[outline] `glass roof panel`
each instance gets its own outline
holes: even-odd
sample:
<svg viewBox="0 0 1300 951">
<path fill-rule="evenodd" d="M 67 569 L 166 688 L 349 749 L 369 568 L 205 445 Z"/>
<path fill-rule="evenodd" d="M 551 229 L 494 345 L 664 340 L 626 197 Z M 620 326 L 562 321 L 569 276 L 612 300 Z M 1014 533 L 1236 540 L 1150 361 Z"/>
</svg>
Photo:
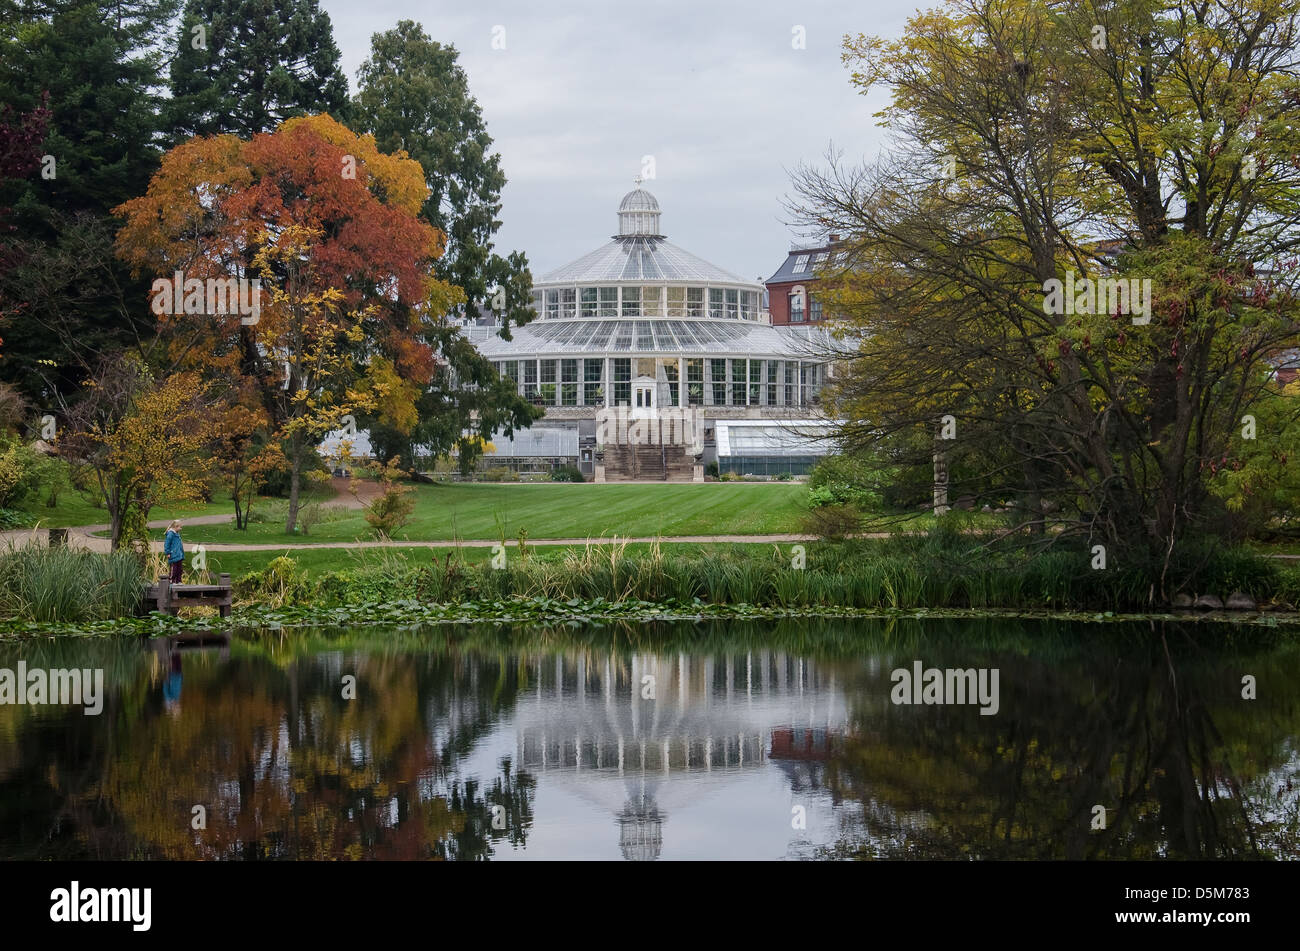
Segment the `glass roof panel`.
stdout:
<svg viewBox="0 0 1300 951">
<path fill-rule="evenodd" d="M 757 283 L 729 272 L 678 247 L 659 237 L 636 236 L 615 239 L 580 258 L 546 274 L 537 281 L 538 286 L 562 284 L 573 285 L 587 285 L 613 281 L 630 281 L 647 280 L 685 283 L 746 285 L 756 290 L 761 289 Z"/>
<path fill-rule="evenodd" d="M 616 322 L 612 321 L 602 321 L 597 331 L 593 336 L 590 346 L 595 349 L 603 349 L 608 347 L 612 336 L 617 326 Z"/>
<path fill-rule="evenodd" d="M 646 352 L 747 355 L 756 358 L 766 357 L 812 359 L 833 346 L 827 333 L 819 328 L 779 328 L 747 321 L 725 320 L 610 319 L 575 318 L 567 320 L 538 320 L 515 330 L 512 341 L 506 341 L 494 334 L 473 337 L 476 348 L 492 359 L 530 359 L 548 354 L 597 355 L 602 352 Z"/>
<path fill-rule="evenodd" d="M 575 348 L 584 348 L 588 347 L 592 338 L 601 327 L 594 321 L 588 320 L 583 322 L 575 333 L 571 341 L 571 345 Z"/>
<path fill-rule="evenodd" d="M 698 349 L 702 344 L 688 324 L 682 321 L 672 321 L 671 324 L 675 334 L 683 349 Z"/>
</svg>

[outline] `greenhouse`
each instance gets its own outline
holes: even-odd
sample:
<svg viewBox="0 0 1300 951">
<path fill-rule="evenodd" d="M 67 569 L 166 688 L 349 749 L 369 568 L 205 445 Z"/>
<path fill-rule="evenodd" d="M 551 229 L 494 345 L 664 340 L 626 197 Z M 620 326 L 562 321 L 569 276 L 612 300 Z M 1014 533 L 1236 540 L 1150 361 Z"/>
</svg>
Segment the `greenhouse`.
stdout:
<svg viewBox="0 0 1300 951">
<path fill-rule="evenodd" d="M 588 474 L 597 469 L 596 417 L 603 410 L 627 407 L 646 414 L 671 407 L 698 407 L 705 429 L 700 465 L 718 462 L 717 419 L 767 420 L 773 436 L 765 440 L 753 463 L 765 472 L 783 471 L 781 458 L 788 457 L 798 473 L 827 451 L 823 439 L 776 438 L 776 433 L 800 433 L 799 422 L 819 421 L 819 391 L 826 380 L 829 340 L 820 326 L 773 327 L 764 308 L 764 285 L 737 276 L 670 243 L 663 233 L 659 203 L 649 192 L 639 186 L 623 198 L 618 210 L 618 233 L 598 249 L 544 275 L 532 288 L 538 319 L 502 339 L 490 328 L 470 328 L 475 345 L 525 396 L 548 411 L 534 427 L 573 430 L 579 446 L 577 464 Z"/>
</svg>

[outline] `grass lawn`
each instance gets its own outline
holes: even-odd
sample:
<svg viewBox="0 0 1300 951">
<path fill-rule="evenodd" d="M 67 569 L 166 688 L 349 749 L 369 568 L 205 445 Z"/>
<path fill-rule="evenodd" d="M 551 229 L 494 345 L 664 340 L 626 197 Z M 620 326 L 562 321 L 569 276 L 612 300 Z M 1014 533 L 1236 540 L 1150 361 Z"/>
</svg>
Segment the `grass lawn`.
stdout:
<svg viewBox="0 0 1300 951">
<path fill-rule="evenodd" d="M 56 507 L 50 508 L 37 498 L 31 497 L 14 509 L 29 513 L 34 521 L 39 520 L 38 528 L 67 527 L 109 523 L 108 513 L 103 508 L 97 507 L 76 491 L 60 493 Z M 148 516 L 150 520 L 194 517 L 201 515 L 234 514 L 233 502 L 227 499 L 205 503 L 154 507 Z"/>
<path fill-rule="evenodd" d="M 805 509 L 806 486 L 782 483 L 624 484 L 451 484 L 414 486 L 416 507 L 409 525 L 394 537 L 409 540 L 500 539 L 502 534 L 513 540 L 523 528 L 531 539 L 624 536 L 665 536 L 724 534 L 763 534 L 799 531 L 799 517 Z M 226 525 L 193 525 L 184 531 L 187 546 L 203 543 L 272 543 L 291 540 L 294 545 L 374 538 L 360 511 L 349 512 L 342 518 L 313 525 L 308 536 L 286 535 L 280 522 L 258 522 L 243 532 Z"/>
<path fill-rule="evenodd" d="M 108 513 L 75 489 L 67 489 L 59 494 L 56 507 L 50 508 L 43 502 L 43 492 L 34 492 L 13 506 L 14 510 L 27 513 L 38 528 L 76 527 L 92 525 L 107 525 L 109 521 Z M 206 503 L 172 502 L 156 506 L 149 511 L 149 521 L 193 518 L 198 516 L 233 515 L 235 506 L 226 494 L 215 493 L 214 500 Z M 304 501 L 318 501 L 332 497 L 333 491 L 329 486 L 321 486 L 310 483 L 303 488 Z M 286 500 L 260 497 L 254 506 L 264 511 L 271 510 L 280 511 L 281 522 L 287 507 Z M 160 539 L 162 532 L 156 532 Z"/>
</svg>

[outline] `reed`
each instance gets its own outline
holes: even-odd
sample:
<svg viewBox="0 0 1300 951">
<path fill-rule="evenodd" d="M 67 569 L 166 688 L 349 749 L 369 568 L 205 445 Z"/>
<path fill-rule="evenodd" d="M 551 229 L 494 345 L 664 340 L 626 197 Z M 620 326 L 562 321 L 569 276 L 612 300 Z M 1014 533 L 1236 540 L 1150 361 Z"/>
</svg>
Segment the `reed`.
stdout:
<svg viewBox="0 0 1300 951">
<path fill-rule="evenodd" d="M 145 577 L 139 561 L 129 552 L 101 554 L 61 547 L 52 548 L 33 544 L 0 551 L 0 611 L 11 617 L 37 622 L 72 622 L 108 619 L 133 614 L 139 602 Z"/>
<path fill-rule="evenodd" d="M 324 575 L 302 593 L 302 603 L 410 598 L 443 603 L 520 598 L 617 602 L 630 600 L 685 605 L 697 602 L 761 606 L 914 609 L 939 608 L 1147 611 L 1154 606 L 1150 566 L 1122 565 L 1094 572 L 1087 551 L 1052 551 L 1036 554 L 987 552 L 969 538 L 914 535 L 867 545 L 818 546 L 809 552 L 806 568 L 794 568 L 780 549 L 767 553 L 743 546 L 714 548 L 696 554 L 666 553 L 658 546 L 630 555 L 626 543 L 573 549 L 556 559 L 510 559 L 502 569 L 487 563 L 466 564 L 454 555 L 413 569 L 398 559 L 348 576 Z M 1218 593 L 1244 591 L 1258 599 L 1300 599 L 1300 572 L 1244 551 L 1207 549 L 1187 554 L 1170 568 L 1165 592 Z M 286 596 L 281 584 L 262 585 L 279 598 Z M 32 608 L 51 614 L 63 608 Z"/>
</svg>

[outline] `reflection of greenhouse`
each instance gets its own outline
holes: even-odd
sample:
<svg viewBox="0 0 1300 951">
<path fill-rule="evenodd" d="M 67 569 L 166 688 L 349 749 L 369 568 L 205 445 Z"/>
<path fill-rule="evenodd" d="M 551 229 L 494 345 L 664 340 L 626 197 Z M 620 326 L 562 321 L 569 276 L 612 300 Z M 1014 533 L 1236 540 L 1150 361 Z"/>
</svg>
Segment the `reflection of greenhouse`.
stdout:
<svg viewBox="0 0 1300 951">
<path fill-rule="evenodd" d="M 615 817 L 625 858 L 656 858 L 661 852 L 665 826 L 673 810 L 740 773 L 773 763 L 790 777 L 793 789 L 807 781 L 804 771 L 793 775 L 782 758 L 793 737 L 821 738 L 809 749 L 823 748 L 844 732 L 848 714 L 833 675 L 804 659 L 766 651 L 712 658 L 636 654 L 623 658 L 578 655 L 537 662 L 531 692 L 520 697 L 515 716 L 518 769 L 544 774 L 548 782 L 567 783 L 572 792 Z"/>
</svg>

